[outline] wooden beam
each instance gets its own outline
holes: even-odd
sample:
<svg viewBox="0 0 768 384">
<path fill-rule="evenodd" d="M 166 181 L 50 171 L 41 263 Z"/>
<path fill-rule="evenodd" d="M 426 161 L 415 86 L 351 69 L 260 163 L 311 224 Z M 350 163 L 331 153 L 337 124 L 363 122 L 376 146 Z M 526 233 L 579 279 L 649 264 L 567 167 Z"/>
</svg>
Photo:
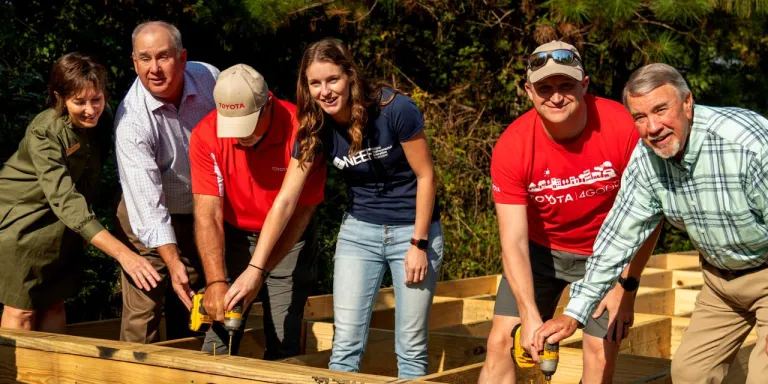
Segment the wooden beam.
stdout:
<svg viewBox="0 0 768 384">
<path fill-rule="evenodd" d="M 699 255 L 697 251 L 690 251 L 686 252 L 682 252 L 663 254 L 652 255 L 646 265 L 646 267 L 674 270 L 679 270 L 683 269 L 688 270 L 692 270 L 699 269 Z"/>
<path fill-rule="evenodd" d="M 501 275 L 494 275 L 454 280 L 438 282 L 435 289 L 435 296 L 441 296 L 461 298 L 482 295 L 496 295 Z"/>
<path fill-rule="evenodd" d="M 620 353 L 649 357 L 670 358 L 670 349 L 672 334 L 672 320 L 667 316 L 640 314 L 635 314 L 635 321 L 634 326 L 630 329 L 629 336 L 623 340 L 620 349 Z M 583 333 L 580 329 L 575 334 L 561 342 L 561 346 L 582 349 Z"/>
<path fill-rule="evenodd" d="M 635 325 L 630 329 L 630 336 L 622 342 L 620 352 L 624 353 L 650 357 L 658 357 L 669 358 L 672 333 L 672 322 L 670 316 L 665 316 L 641 314 L 635 314 Z M 487 338 L 490 333 L 493 324 L 492 320 L 488 320 L 452 326 L 433 330 L 436 332 L 464 335 L 476 337 Z M 562 341 L 560 346 L 575 348 L 582 348 L 583 333 L 580 329 L 572 336 Z"/>
<path fill-rule="evenodd" d="M 244 331 L 238 352 L 238 356 L 251 358 L 262 359 L 265 348 L 265 339 L 263 329 L 255 329 L 249 328 Z M 196 351 L 201 351 L 204 341 L 205 335 L 191 337 L 155 343 L 151 345 L 154 345 Z"/>
<path fill-rule="evenodd" d="M 305 304 L 304 315 L 304 320 L 313 320 L 333 318 L 333 294 L 310 296 Z M 392 288 L 381 288 L 374 302 L 374 310 L 378 310 L 394 308 L 395 304 L 394 299 L 394 292 Z M 255 303 L 250 312 L 249 316 L 258 316 L 263 317 L 263 309 L 260 303 Z"/>
<path fill-rule="evenodd" d="M 669 377 L 670 361 L 666 359 L 653 358 L 620 354 L 618 358 L 616 372 L 613 379 L 614 383 L 672 383 Z M 583 359 L 581 350 L 569 348 L 560 348 L 560 360 L 556 374 L 552 378 L 552 384 L 575 384 L 580 382 L 583 366 Z M 421 377 L 420 380 L 439 383 L 476 383 L 483 364 L 480 363 Z M 518 383 L 528 384 L 527 378 L 531 376 L 531 372 L 521 372 L 518 368 Z M 539 371 L 534 369 L 534 383 L 544 383 Z"/>
<path fill-rule="evenodd" d="M 443 296 L 447 298 L 460 298 L 474 296 L 495 296 L 501 275 L 486 276 L 457 280 L 437 282 L 435 290 L 435 298 Z M 333 318 L 333 296 L 329 294 L 309 297 L 305 307 L 304 318 L 307 320 L 316 320 Z M 380 310 L 391 309 L 395 307 L 395 300 L 393 288 L 381 288 L 374 303 L 374 310 Z M 254 305 L 251 311 L 251 315 L 263 316 L 263 311 L 260 305 Z"/>
<path fill-rule="evenodd" d="M 465 301 L 458 298 L 434 296 L 430 314 L 429 329 L 438 328 L 462 323 Z M 370 328 L 387 329 L 393 330 L 395 327 L 395 308 L 374 310 L 371 317 Z M 332 319 L 326 319 L 325 322 L 332 322 Z M 494 303 L 489 301 L 478 300 L 487 303 Z"/>
<path fill-rule="evenodd" d="M 672 272 L 672 278 L 673 282 L 671 287 L 676 288 L 699 289 L 703 286 L 703 275 L 701 271 L 690 271 L 676 270 Z"/>
<path fill-rule="evenodd" d="M 311 354 L 319 352 L 331 350 L 334 332 L 333 326 L 331 323 L 315 321 L 308 321 L 306 328 L 306 354 Z M 369 328 L 368 342 L 373 342 L 381 340 L 385 340 L 393 338 L 393 331 L 373 328 Z"/>
<path fill-rule="evenodd" d="M 675 289 L 675 299 L 674 316 L 690 316 L 694 309 L 696 300 L 700 291 L 691 289 Z"/>
<path fill-rule="evenodd" d="M 444 370 L 484 361 L 485 355 L 486 339 L 460 335 L 429 332 L 428 351 L 429 372 L 438 372 Z M 378 375 L 391 376 L 397 376 L 397 359 L 394 349 L 394 331 L 389 330 L 371 329 L 366 347 L 366 352 L 361 362 L 361 372 Z M 307 351 L 316 345 L 318 349 L 330 347 L 333 337 L 333 328 L 332 324 L 321 322 L 310 322 L 307 324 L 308 334 L 311 330 L 313 340 L 307 340 Z M 331 353 L 328 348 L 319 352 L 302 355 L 280 361 L 292 364 L 315 367 L 327 367 Z"/>
<path fill-rule="evenodd" d="M 640 313 L 662 315 L 673 315 L 675 307 L 675 290 L 671 288 L 667 289 L 659 288 L 655 288 L 639 287 L 637 295 L 635 299 L 635 313 Z"/>
<path fill-rule="evenodd" d="M 123 383 L 194 382 L 221 383 L 304 383 L 309 384 L 342 382 L 355 383 L 390 383 L 399 381 L 390 377 L 356 374 L 285 365 L 280 363 L 232 356 L 210 356 L 203 353 L 157 346 L 26 331 L 0 329 L 0 382 L 47 382 L 70 378 L 79 383 L 101 383 L 106 382 Z"/>
<path fill-rule="evenodd" d="M 673 271 L 657 268 L 645 268 L 643 271 L 640 280 L 641 287 L 668 288 L 673 288 Z"/>
<path fill-rule="evenodd" d="M 443 333 L 465 335 L 469 336 L 487 338 L 489 335 L 492 328 L 493 322 L 492 320 L 483 320 L 477 321 L 435 329 L 432 331 Z"/>
<path fill-rule="evenodd" d="M 119 340 L 120 336 L 121 319 L 111 319 L 106 320 L 68 324 L 66 333 L 73 336 L 77 336 L 111 340 Z"/>
</svg>

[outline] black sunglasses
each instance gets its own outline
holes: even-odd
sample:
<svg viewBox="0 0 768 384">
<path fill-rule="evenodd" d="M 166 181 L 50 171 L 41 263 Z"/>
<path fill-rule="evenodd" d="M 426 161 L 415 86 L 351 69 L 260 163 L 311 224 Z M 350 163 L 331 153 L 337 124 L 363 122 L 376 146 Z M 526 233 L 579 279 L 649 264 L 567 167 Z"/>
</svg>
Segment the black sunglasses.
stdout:
<svg viewBox="0 0 768 384">
<path fill-rule="evenodd" d="M 528 60 L 528 69 L 535 71 L 545 66 L 549 59 L 552 58 L 555 63 L 564 65 L 575 66 L 579 65 L 581 63 L 579 58 L 575 52 L 567 49 L 554 49 L 556 50 L 538 52 L 531 55 Z"/>
</svg>

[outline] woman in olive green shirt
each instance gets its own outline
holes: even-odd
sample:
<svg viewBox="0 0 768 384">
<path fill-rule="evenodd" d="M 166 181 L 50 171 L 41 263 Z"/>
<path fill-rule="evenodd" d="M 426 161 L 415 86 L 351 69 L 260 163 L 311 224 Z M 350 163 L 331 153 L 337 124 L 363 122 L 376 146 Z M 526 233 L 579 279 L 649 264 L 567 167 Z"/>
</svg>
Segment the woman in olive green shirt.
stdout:
<svg viewBox="0 0 768 384">
<path fill-rule="evenodd" d="M 85 240 L 116 259 L 137 284 L 148 291 L 161 278 L 147 260 L 132 252 L 105 230 L 93 214 L 89 203 L 96 192 L 99 174 L 110 144 L 112 116 L 105 108 L 106 69 L 90 57 L 75 52 L 61 57 L 54 63 L 48 88 L 48 100 L 50 108 L 37 115 L 30 124 L 17 150 L 0 170 L 0 301 L 4 306 L 0 327 L 65 333 L 64 299 L 76 293 L 85 268 L 83 251 Z"/>
</svg>

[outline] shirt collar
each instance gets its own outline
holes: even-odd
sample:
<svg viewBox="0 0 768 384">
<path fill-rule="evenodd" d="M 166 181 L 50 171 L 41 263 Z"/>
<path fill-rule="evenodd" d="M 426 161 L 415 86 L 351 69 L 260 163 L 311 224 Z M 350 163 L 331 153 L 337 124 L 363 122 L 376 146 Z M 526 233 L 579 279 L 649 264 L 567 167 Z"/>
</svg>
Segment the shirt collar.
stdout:
<svg viewBox="0 0 768 384">
<path fill-rule="evenodd" d="M 137 77 L 140 87 L 147 105 L 152 112 L 171 103 L 166 103 L 154 97 L 144 85 L 138 77 Z M 186 68 L 183 72 L 184 79 L 183 84 L 181 104 L 191 95 L 196 95 L 198 91 L 195 83 Z"/>
<path fill-rule="evenodd" d="M 269 94 L 272 99 L 272 109 L 270 119 L 270 126 L 267 134 L 264 138 L 265 144 L 270 145 L 282 144 L 287 140 L 290 133 L 290 127 L 286 127 L 283 123 L 287 118 L 282 114 L 286 112 L 278 99 L 270 92 Z M 290 122 L 290 117 L 288 117 L 288 118 Z"/>
<path fill-rule="evenodd" d="M 690 133 L 682 161 L 682 165 L 689 166 L 695 164 L 701 151 L 701 149 L 708 133 L 707 117 L 709 111 L 703 106 L 694 106 L 693 123 L 692 121 Z"/>
</svg>

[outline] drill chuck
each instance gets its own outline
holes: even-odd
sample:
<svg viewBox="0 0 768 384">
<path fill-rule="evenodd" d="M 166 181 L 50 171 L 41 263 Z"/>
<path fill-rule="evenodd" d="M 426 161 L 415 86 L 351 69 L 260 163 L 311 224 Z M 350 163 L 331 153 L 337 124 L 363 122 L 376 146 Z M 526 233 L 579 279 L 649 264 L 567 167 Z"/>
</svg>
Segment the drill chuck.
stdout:
<svg viewBox="0 0 768 384">
<path fill-rule="evenodd" d="M 225 313 L 225 319 L 223 324 L 228 331 L 232 334 L 237 331 L 239 331 L 242 325 L 243 321 L 243 307 L 241 303 L 238 303 L 232 310 Z"/>
<path fill-rule="evenodd" d="M 546 380 L 549 381 L 556 371 L 559 359 L 559 344 L 553 344 L 545 343 L 544 349 L 539 355 L 539 368 L 544 375 Z M 524 369 L 536 367 L 533 360 L 520 343 L 520 332 L 521 328 L 518 323 L 511 332 L 514 339 L 514 344 L 511 353 L 514 361 L 517 366 Z"/>
</svg>

